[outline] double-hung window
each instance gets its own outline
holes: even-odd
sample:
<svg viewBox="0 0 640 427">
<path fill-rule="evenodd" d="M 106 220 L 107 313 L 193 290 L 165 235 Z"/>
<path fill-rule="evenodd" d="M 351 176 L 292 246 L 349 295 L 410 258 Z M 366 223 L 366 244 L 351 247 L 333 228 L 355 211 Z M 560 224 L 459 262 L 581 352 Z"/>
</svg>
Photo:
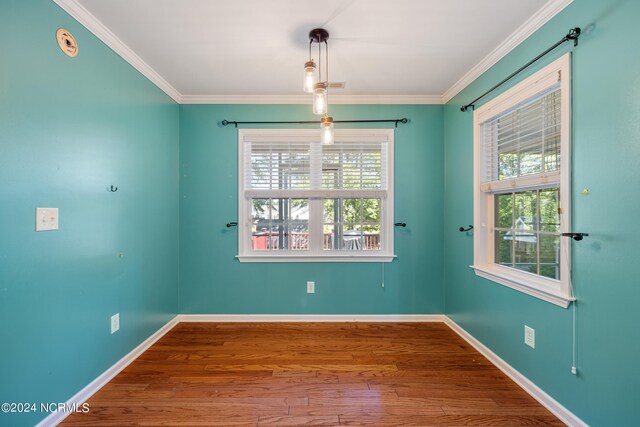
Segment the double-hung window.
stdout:
<svg viewBox="0 0 640 427">
<path fill-rule="evenodd" d="M 570 239 L 561 237 L 561 233 L 570 231 L 570 56 L 567 54 L 478 109 L 474 113 L 474 220 L 476 225 L 474 244 L 474 269 L 478 275 L 564 307 L 572 300 L 570 288 Z"/>
<path fill-rule="evenodd" d="M 274 129 L 241 129 L 239 133 L 239 260 L 247 262 L 297 261 L 301 262 L 324 261 L 392 261 L 393 255 L 393 130 L 381 129 L 335 130 L 335 144 L 322 146 L 318 130 Z"/>
</svg>

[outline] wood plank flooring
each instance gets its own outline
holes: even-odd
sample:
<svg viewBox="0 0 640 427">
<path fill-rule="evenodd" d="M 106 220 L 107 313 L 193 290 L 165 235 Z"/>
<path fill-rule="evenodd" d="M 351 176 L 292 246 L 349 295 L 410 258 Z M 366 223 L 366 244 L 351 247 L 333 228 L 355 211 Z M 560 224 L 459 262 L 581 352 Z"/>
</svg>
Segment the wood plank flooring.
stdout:
<svg viewBox="0 0 640 427">
<path fill-rule="evenodd" d="M 443 426 L 481 425 L 504 426 L 564 425 L 445 325 L 441 323 L 180 323 L 89 400 L 90 413 L 73 413 L 61 425 L 110 426 L 258 426 L 269 425 L 298 426 L 302 425 Z"/>
</svg>

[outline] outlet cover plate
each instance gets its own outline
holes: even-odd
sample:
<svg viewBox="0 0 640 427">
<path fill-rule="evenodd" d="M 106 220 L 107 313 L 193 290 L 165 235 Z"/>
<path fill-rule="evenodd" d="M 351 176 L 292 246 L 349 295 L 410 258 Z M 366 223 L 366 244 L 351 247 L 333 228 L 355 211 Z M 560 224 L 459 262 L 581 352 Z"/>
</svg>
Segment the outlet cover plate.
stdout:
<svg viewBox="0 0 640 427">
<path fill-rule="evenodd" d="M 534 329 L 530 327 L 525 325 L 524 328 L 524 340 L 525 344 L 535 349 L 535 331 Z"/>
<path fill-rule="evenodd" d="M 308 281 L 307 284 L 307 293 L 315 293 L 315 282 L 311 281 Z"/>
<path fill-rule="evenodd" d="M 111 334 L 113 334 L 119 330 L 119 325 L 120 321 L 119 317 L 119 313 L 114 314 L 116 315 L 111 316 Z"/>
</svg>

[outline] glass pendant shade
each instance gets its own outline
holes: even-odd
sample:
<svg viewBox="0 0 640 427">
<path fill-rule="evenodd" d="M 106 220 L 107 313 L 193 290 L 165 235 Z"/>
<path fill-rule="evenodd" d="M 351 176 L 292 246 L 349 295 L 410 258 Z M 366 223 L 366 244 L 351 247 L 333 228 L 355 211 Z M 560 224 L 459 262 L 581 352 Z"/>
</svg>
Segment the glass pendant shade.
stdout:
<svg viewBox="0 0 640 427">
<path fill-rule="evenodd" d="M 332 117 L 325 116 L 321 120 L 321 141 L 323 145 L 332 145 L 334 142 L 334 123 Z"/>
<path fill-rule="evenodd" d="M 313 92 L 313 113 L 317 115 L 323 115 L 327 113 L 327 93 L 326 84 L 321 82 L 315 84 Z"/>
<path fill-rule="evenodd" d="M 304 70 L 304 92 L 308 93 L 312 93 L 314 89 L 316 82 L 316 77 L 315 73 L 316 69 L 316 64 L 312 60 L 305 63 Z"/>
</svg>

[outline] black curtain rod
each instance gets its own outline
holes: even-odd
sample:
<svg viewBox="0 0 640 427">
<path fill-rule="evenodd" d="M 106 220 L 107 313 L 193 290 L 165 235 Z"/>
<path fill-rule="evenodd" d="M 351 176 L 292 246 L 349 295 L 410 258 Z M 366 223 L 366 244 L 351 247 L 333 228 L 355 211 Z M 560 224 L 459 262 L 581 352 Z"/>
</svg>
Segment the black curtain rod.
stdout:
<svg viewBox="0 0 640 427">
<path fill-rule="evenodd" d="M 492 92 L 521 72 L 552 51 L 559 46 L 568 41 L 573 40 L 575 48 L 578 44 L 578 39 L 581 33 L 581 29 L 579 27 L 575 27 L 568 32 L 563 38 L 533 59 L 510 75 L 474 100 L 467 104 L 461 107 L 461 111 L 464 112 L 471 106 L 474 111 L 476 102 Z"/>
<path fill-rule="evenodd" d="M 238 125 L 251 124 L 320 124 L 320 121 L 234 121 L 222 120 L 221 123 L 224 127 L 231 124 L 233 124 L 237 129 Z M 334 123 L 395 123 L 396 129 L 399 123 L 407 124 L 408 120 L 407 118 L 402 118 L 400 119 L 394 119 L 372 120 L 335 120 Z"/>
</svg>

